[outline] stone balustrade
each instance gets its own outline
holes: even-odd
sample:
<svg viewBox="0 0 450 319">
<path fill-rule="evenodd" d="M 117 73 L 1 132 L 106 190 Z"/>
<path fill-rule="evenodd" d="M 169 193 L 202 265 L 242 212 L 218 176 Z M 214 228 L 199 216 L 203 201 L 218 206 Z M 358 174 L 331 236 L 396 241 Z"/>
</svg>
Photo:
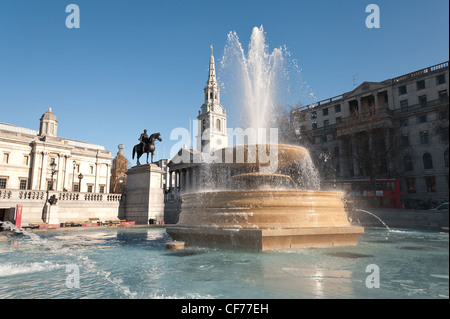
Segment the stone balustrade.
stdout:
<svg viewBox="0 0 450 319">
<path fill-rule="evenodd" d="M 112 202 L 119 202 L 122 198 L 122 194 L 89 193 L 72 192 L 52 191 L 48 191 L 48 197 L 55 195 L 58 200 L 63 201 L 92 201 L 99 202 L 103 201 Z M 38 200 L 38 201 L 47 199 L 47 191 L 33 190 L 16 190 L 0 189 L 0 200 L 21 200 L 29 201 Z"/>
</svg>

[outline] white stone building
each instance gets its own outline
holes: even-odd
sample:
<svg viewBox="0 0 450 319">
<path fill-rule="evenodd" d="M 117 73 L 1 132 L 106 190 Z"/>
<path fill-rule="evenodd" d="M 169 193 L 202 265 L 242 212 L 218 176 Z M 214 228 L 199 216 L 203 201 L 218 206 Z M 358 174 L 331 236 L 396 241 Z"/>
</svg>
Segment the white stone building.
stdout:
<svg viewBox="0 0 450 319">
<path fill-rule="evenodd" d="M 50 109 L 41 116 L 39 131 L 7 124 L 0 123 L 0 189 L 35 190 L 44 190 L 51 189 L 57 191 L 70 191 L 96 193 L 108 193 L 109 189 L 111 158 L 111 153 L 102 146 L 65 138 L 57 136 L 58 121 L 54 113 Z M 57 165 L 53 167 L 54 172 L 52 177 L 52 162 Z"/>
</svg>

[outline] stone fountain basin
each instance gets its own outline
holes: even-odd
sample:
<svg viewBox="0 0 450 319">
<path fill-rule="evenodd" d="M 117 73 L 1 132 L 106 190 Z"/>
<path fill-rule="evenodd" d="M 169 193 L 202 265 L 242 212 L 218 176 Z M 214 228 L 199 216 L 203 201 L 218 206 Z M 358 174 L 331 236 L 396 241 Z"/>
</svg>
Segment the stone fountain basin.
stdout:
<svg viewBox="0 0 450 319">
<path fill-rule="evenodd" d="M 234 191 L 225 190 L 188 194 L 183 195 L 182 212 L 177 226 L 167 226 L 167 231 L 174 240 L 185 241 L 186 245 L 215 246 L 264 250 L 355 245 L 359 237 L 364 232 L 362 227 L 352 226 L 348 220 L 342 199 L 343 193 L 333 192 L 301 190 L 256 190 Z"/>
</svg>

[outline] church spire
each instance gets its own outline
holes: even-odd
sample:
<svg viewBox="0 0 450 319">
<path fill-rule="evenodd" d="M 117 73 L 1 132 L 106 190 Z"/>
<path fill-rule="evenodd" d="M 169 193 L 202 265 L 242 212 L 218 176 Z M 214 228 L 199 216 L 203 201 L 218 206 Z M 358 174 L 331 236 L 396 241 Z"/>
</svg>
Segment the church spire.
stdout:
<svg viewBox="0 0 450 319">
<path fill-rule="evenodd" d="M 211 49 L 211 53 L 209 67 L 209 73 L 207 85 L 213 84 L 217 84 L 215 69 L 215 65 L 213 51 L 213 46 L 211 43 L 210 47 Z"/>
</svg>

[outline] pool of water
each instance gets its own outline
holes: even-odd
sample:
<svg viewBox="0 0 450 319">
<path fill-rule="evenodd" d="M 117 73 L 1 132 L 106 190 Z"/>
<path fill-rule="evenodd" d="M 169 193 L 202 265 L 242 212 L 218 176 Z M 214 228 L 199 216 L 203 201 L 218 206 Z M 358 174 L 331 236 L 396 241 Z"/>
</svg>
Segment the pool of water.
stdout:
<svg viewBox="0 0 450 319">
<path fill-rule="evenodd" d="M 171 239 L 162 228 L 114 229 L 31 234 L 10 238 L 8 242 L 0 243 L 0 299 L 11 298 L 212 298 L 220 299 L 259 298 L 441 298 L 449 298 L 449 235 L 445 233 L 410 230 L 397 230 L 389 231 L 383 228 L 366 229 L 357 246 L 321 249 L 309 249 L 266 252 L 256 252 L 203 248 L 191 248 L 180 251 L 165 250 L 165 243 Z"/>
</svg>

